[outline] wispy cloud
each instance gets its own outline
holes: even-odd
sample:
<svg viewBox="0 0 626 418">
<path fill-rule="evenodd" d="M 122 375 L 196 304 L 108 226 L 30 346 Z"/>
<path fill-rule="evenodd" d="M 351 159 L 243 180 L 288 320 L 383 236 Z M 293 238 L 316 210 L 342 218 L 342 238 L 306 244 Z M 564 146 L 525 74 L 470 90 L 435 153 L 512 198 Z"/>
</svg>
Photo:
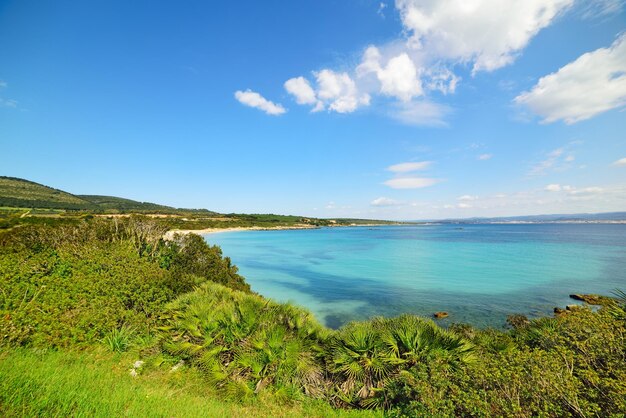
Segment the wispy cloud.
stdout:
<svg viewBox="0 0 626 418">
<path fill-rule="evenodd" d="M 626 166 L 626 157 L 624 157 L 614 162 L 613 165 L 620 166 Z"/>
<path fill-rule="evenodd" d="M 0 98 L 0 106 L 2 107 L 17 108 L 18 104 L 19 103 L 15 100 L 11 99 L 6 99 Z"/>
<path fill-rule="evenodd" d="M 484 154 L 482 154 L 477 157 L 478 160 L 482 160 L 482 161 L 491 159 L 493 156 L 492 154 L 486 153 Z"/>
<path fill-rule="evenodd" d="M 553 150 L 544 155 L 544 156 L 540 161 L 533 164 L 527 174 L 527 175 L 532 177 L 545 175 L 552 171 L 564 171 L 573 167 L 573 163 L 576 159 L 572 152 L 572 148 L 573 148 L 581 143 L 580 141 L 572 141 L 566 145 Z"/>
<path fill-rule="evenodd" d="M 258 93 L 249 89 L 245 91 L 235 91 L 235 98 L 241 103 L 247 106 L 255 108 L 260 110 L 264 112 L 269 115 L 280 115 L 285 113 L 286 109 L 282 105 L 274 103 L 266 99 Z"/>
<path fill-rule="evenodd" d="M 462 195 L 457 198 L 457 200 L 462 201 L 473 201 L 478 199 L 478 196 L 472 195 Z"/>
<path fill-rule="evenodd" d="M 389 166 L 386 170 L 396 173 L 403 173 L 423 170 L 427 169 L 432 165 L 432 161 L 423 161 L 421 162 L 409 162 L 401 163 Z"/>
<path fill-rule="evenodd" d="M 422 177 L 400 177 L 385 181 L 384 184 L 392 188 L 397 189 L 412 189 L 428 187 L 438 183 L 442 180 L 439 179 Z"/>
<path fill-rule="evenodd" d="M 406 125 L 419 126 L 442 127 L 447 126 L 446 118 L 452 111 L 450 107 L 436 102 L 422 99 L 423 100 L 415 100 L 408 102 L 400 102 L 393 105 L 388 109 L 388 116 Z"/>
<path fill-rule="evenodd" d="M 398 206 L 402 204 L 403 203 L 396 200 L 384 197 L 380 197 L 370 202 L 370 205 L 373 206 L 379 207 Z"/>
</svg>

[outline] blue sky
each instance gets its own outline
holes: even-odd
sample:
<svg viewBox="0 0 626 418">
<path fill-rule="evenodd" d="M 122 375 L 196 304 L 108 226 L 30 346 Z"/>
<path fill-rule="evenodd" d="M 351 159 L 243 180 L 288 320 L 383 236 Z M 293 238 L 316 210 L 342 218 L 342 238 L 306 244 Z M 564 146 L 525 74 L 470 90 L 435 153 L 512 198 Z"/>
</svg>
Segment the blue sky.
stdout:
<svg viewBox="0 0 626 418">
<path fill-rule="evenodd" d="M 0 175 L 22 177 L 74 193 L 114 195 L 182 207 L 200 207 L 223 212 L 300 214 L 310 216 L 409 219 L 614 211 L 626 209 L 626 8 L 622 0 L 449 0 L 251 2 L 55 1 L 4 1 L 0 2 Z"/>
</svg>

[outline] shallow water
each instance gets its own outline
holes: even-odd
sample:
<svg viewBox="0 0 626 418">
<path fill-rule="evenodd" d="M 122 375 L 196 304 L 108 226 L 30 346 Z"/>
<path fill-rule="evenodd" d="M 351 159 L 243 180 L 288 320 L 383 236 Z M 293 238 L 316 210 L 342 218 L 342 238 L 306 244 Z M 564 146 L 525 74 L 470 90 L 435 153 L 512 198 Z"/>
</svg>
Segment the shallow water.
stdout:
<svg viewBox="0 0 626 418">
<path fill-rule="evenodd" d="M 617 288 L 626 290 L 626 225 L 594 224 L 517 224 L 513 225 L 444 225 L 329 228 L 311 230 L 263 231 L 240 231 L 206 235 L 206 241 L 222 247 L 224 255 L 231 257 L 254 291 L 278 301 L 290 301 L 311 310 L 320 321 L 331 327 L 337 327 L 349 321 L 381 315 L 389 316 L 407 313 L 430 316 L 437 311 L 448 311 L 451 316 L 440 323 L 464 322 L 479 326 L 503 327 L 507 314 L 522 313 L 532 317 L 551 314 L 553 307 L 576 303 L 567 296 L 572 293 L 608 293 Z"/>
</svg>

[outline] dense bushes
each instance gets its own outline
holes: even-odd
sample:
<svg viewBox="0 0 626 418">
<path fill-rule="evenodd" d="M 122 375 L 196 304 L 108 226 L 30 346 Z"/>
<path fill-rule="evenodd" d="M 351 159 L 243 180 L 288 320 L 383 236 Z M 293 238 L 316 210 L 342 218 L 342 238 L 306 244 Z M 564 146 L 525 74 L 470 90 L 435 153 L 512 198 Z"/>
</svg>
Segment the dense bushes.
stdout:
<svg viewBox="0 0 626 418">
<path fill-rule="evenodd" d="M 201 238 L 193 235 L 177 237 L 173 242 L 162 241 L 163 229 L 152 223 L 131 219 L 126 221 L 110 220 L 97 220 L 83 221 L 77 225 L 45 226 L 26 226 L 0 234 L 0 335 L 3 343 L 42 346 L 62 346 L 96 341 L 112 330 L 125 326 L 139 333 L 148 333 L 155 325 L 166 303 L 178 295 L 192 290 L 194 286 L 208 280 L 215 280 L 227 286 L 247 291 L 248 287 L 228 260 L 222 259 L 220 248 L 207 246 Z"/>
<path fill-rule="evenodd" d="M 0 335 L 4 346 L 58 347 L 106 343 L 112 351 L 125 351 L 133 335 L 157 338 L 143 338 L 143 353 L 159 365 L 163 356 L 170 365 L 183 360 L 202 375 L 206 384 L 225 397 L 243 402 L 261 397 L 283 402 L 315 397 L 344 408 L 383 408 L 392 416 L 619 416 L 626 414 L 626 295 L 607 301 L 597 312 L 587 308 L 573 309 L 557 317 L 530 321 L 514 317 L 512 331 L 482 330 L 458 324 L 445 331 L 431 321 L 409 315 L 351 323 L 336 331 L 321 327 L 307 311 L 290 305 L 275 303 L 253 293 L 227 257 L 223 258 L 219 248 L 209 246 L 196 235 L 177 236 L 171 241 L 162 240 L 164 229 L 156 222 L 133 218 L 124 220 L 89 220 L 53 226 L 22 226 L 0 234 Z"/>
<path fill-rule="evenodd" d="M 623 304 L 611 303 L 596 312 L 584 307 L 559 317 L 520 322 L 519 327 L 511 331 L 479 330 L 466 326 L 456 326 L 444 331 L 431 321 L 409 315 L 351 323 L 336 331 L 322 329 L 305 311 L 290 306 L 277 304 L 257 296 L 230 290 L 215 284 L 205 284 L 195 291 L 179 298 L 168 307 L 166 326 L 162 328 L 161 343 L 166 352 L 188 361 L 204 373 L 207 383 L 229 398 L 241 400 L 269 394 L 280 398 L 297 399 L 307 395 L 325 398 L 335 406 L 366 408 L 384 408 L 395 416 L 618 416 L 626 412 L 626 331 Z"/>
</svg>

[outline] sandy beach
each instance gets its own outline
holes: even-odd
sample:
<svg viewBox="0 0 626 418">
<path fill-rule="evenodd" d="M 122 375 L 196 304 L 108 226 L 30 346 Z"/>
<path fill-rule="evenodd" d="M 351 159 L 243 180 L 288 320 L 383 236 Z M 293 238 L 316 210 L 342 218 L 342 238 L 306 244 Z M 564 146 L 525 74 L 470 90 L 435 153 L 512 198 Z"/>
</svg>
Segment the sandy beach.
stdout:
<svg viewBox="0 0 626 418">
<path fill-rule="evenodd" d="M 199 235 L 206 235 L 218 233 L 238 231 L 246 231 L 255 230 L 259 231 L 276 230 L 289 230 L 312 229 L 318 229 L 318 226 L 306 225 L 302 225 L 267 227 L 261 227 L 257 226 L 251 227 L 240 227 L 218 228 L 211 228 L 192 230 L 173 230 L 167 231 L 164 235 L 164 239 L 170 240 L 177 234 L 189 234 L 191 233 Z"/>
</svg>

